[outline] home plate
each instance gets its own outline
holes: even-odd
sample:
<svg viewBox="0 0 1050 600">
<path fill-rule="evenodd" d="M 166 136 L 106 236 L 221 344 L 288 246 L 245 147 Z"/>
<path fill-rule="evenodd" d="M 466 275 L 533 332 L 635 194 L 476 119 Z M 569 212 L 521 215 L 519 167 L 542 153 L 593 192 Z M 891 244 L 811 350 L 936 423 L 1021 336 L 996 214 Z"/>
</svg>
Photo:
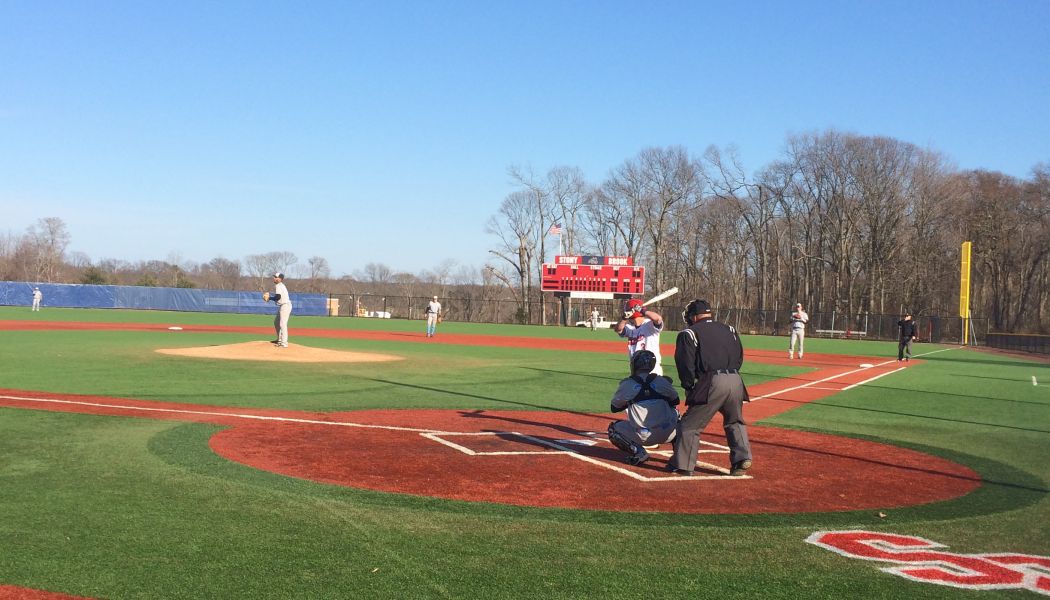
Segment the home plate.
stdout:
<svg viewBox="0 0 1050 600">
<path fill-rule="evenodd" d="M 859 365 L 862 368 L 873 368 L 874 366 L 873 364 L 869 363 L 863 363 Z"/>
<path fill-rule="evenodd" d="M 569 444 L 587 446 L 593 446 L 597 444 L 597 441 L 592 439 L 562 439 L 558 440 L 555 440 L 555 443 L 562 444 Z"/>
<path fill-rule="evenodd" d="M 180 331 L 184 329 L 182 327 L 174 326 L 172 326 L 172 327 L 168 327 L 169 330 L 176 331 Z"/>
</svg>

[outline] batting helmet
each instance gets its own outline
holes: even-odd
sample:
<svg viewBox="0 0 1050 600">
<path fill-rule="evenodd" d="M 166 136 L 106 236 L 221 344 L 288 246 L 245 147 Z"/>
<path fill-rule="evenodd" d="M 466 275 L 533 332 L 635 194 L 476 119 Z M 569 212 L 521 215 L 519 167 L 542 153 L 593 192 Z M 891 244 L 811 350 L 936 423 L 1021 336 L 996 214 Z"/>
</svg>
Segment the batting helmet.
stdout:
<svg viewBox="0 0 1050 600">
<path fill-rule="evenodd" d="M 685 308 L 682 314 L 683 319 L 687 326 L 692 324 L 692 317 L 699 315 L 711 313 L 711 308 L 709 304 L 706 300 L 698 299 L 693 299 Z"/>
<path fill-rule="evenodd" d="M 643 305 L 642 301 L 638 299 L 629 299 L 626 304 L 624 308 L 625 312 L 631 312 L 634 314 L 631 316 L 641 316 L 641 309 Z"/>
<path fill-rule="evenodd" d="M 656 366 L 657 360 L 656 356 L 651 350 L 639 350 L 632 355 L 631 360 L 631 364 L 632 374 L 647 373 L 651 372 Z"/>
</svg>

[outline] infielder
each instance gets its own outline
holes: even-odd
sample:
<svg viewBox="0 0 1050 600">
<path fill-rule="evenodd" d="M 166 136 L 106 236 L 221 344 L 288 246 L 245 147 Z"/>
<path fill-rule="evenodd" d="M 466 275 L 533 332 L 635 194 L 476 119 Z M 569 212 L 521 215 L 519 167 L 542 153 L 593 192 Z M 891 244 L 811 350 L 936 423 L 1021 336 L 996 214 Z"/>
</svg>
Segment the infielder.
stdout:
<svg viewBox="0 0 1050 600">
<path fill-rule="evenodd" d="M 285 348 L 288 347 L 288 323 L 290 315 L 292 311 L 292 305 L 289 293 L 283 281 L 286 276 L 282 273 L 278 272 L 273 274 L 274 290 L 272 294 L 268 292 L 263 295 L 264 301 L 274 301 L 279 308 L 274 320 L 274 325 L 277 337 L 272 343 L 279 347 Z"/>
<path fill-rule="evenodd" d="M 434 336 L 436 332 L 436 325 L 440 316 L 441 310 L 441 305 L 436 294 L 426 307 L 425 312 L 427 321 L 426 336 L 429 338 Z"/>
<path fill-rule="evenodd" d="M 31 311 L 39 311 L 42 298 L 42 293 L 38 287 L 34 287 L 32 294 L 32 304 Z"/>
<path fill-rule="evenodd" d="M 795 307 L 790 319 L 790 326 L 789 359 L 793 359 L 796 343 L 798 343 L 798 358 L 803 360 L 804 350 L 805 327 L 808 322 L 808 316 L 801 303 L 796 303 Z"/>
<path fill-rule="evenodd" d="M 651 372 L 656 365 L 656 355 L 648 350 L 639 350 L 631 359 L 632 375 L 622 380 L 612 398 L 610 406 L 611 412 L 627 411 L 627 419 L 615 421 L 608 426 L 608 439 L 618 448 L 629 454 L 627 462 L 632 465 L 642 464 L 650 457 L 643 446 L 671 442 L 675 437 L 679 416 L 675 406 L 679 405 L 679 397 L 670 379 Z"/>
<path fill-rule="evenodd" d="M 618 335 L 628 339 L 628 355 L 629 361 L 638 350 L 649 350 L 656 356 L 656 365 L 651 371 L 657 375 L 663 375 L 659 343 L 664 324 L 662 316 L 654 311 L 647 309 L 639 299 L 631 299 L 624 305 L 624 316 L 616 325 L 615 329 Z"/>
</svg>

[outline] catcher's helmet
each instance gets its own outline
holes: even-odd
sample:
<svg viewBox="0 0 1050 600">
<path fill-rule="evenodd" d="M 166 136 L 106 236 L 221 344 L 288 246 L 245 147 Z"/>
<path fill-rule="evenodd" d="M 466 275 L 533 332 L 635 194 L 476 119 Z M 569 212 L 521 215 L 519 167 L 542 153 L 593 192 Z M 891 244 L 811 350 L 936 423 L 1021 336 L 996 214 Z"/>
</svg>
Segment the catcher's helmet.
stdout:
<svg viewBox="0 0 1050 600">
<path fill-rule="evenodd" d="M 692 317 L 698 315 L 711 313 L 711 308 L 709 304 L 706 300 L 698 299 L 693 299 L 685 308 L 682 314 L 683 319 L 687 326 L 692 324 Z"/>
<path fill-rule="evenodd" d="M 651 350 L 639 350 L 632 355 L 631 360 L 631 364 L 632 374 L 645 373 L 651 372 L 656 366 L 657 360 L 656 356 Z"/>
</svg>

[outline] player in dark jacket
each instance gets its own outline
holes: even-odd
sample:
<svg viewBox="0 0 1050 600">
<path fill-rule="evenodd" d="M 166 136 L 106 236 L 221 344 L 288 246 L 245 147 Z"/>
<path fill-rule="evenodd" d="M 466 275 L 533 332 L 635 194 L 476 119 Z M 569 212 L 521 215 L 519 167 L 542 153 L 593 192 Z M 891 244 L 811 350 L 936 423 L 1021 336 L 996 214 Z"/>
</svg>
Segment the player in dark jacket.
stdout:
<svg viewBox="0 0 1050 600">
<path fill-rule="evenodd" d="M 743 403 L 748 400 L 748 393 L 739 372 L 743 359 L 742 345 L 734 328 L 713 320 L 710 305 L 704 300 L 692 300 L 682 314 L 688 327 L 679 333 L 676 343 L 675 360 L 681 384 L 685 390 L 687 410 L 681 417 L 674 443 L 674 452 L 666 469 L 681 475 L 691 475 L 696 465 L 701 432 L 717 412 L 721 414 L 730 452 L 731 476 L 743 476 L 752 465 L 752 457 L 746 426 L 742 413 Z"/>
<path fill-rule="evenodd" d="M 898 362 L 903 361 L 909 361 L 912 354 L 912 341 L 916 338 L 917 330 L 911 314 L 906 314 L 903 319 L 898 322 L 898 326 L 900 331 L 898 353 Z"/>
</svg>

